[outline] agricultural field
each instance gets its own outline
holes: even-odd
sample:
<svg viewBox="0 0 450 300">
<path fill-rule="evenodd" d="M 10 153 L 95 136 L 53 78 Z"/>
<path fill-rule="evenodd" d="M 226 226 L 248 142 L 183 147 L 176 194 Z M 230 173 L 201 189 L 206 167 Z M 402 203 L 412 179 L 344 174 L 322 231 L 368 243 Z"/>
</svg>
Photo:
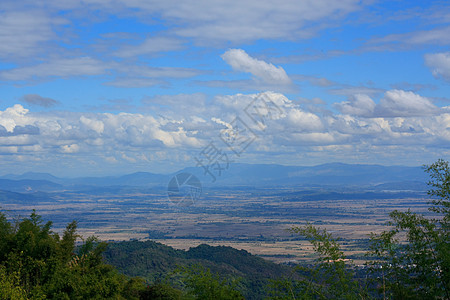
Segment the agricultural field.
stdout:
<svg viewBox="0 0 450 300">
<path fill-rule="evenodd" d="M 385 229 L 389 212 L 396 209 L 401 210 L 413 209 L 414 211 L 427 214 L 427 195 L 423 192 L 399 191 L 376 191 L 351 188 L 347 189 L 316 188 L 312 189 L 278 188 L 259 189 L 242 187 L 230 189 L 213 188 L 205 189 L 202 195 L 190 206 L 180 207 L 171 202 L 163 188 L 144 189 L 136 188 L 109 188 L 41 194 L 38 200 L 1 198 L 0 208 L 11 218 L 26 217 L 34 208 L 45 219 L 54 220 L 54 230 L 61 233 L 66 224 L 74 220 L 78 221 L 80 234 L 85 237 L 92 235 L 108 241 L 118 241 L 134 239 L 141 240 L 151 239 L 179 249 L 187 249 L 204 243 L 212 245 L 225 245 L 245 250 L 273 261 L 281 263 L 312 260 L 312 249 L 307 241 L 287 231 L 291 226 L 299 226 L 310 223 L 327 230 L 340 239 L 346 253 L 357 265 L 363 262 L 362 255 L 367 247 L 368 236 L 372 232 L 380 232 Z"/>
</svg>

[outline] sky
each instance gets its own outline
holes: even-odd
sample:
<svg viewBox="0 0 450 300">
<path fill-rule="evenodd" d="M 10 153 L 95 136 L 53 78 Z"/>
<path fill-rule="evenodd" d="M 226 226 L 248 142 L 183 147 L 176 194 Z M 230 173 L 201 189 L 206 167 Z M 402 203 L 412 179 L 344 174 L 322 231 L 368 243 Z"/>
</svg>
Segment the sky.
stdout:
<svg viewBox="0 0 450 300">
<path fill-rule="evenodd" d="M 86 0 L 82 1 L 24 0 L 19 1 L 1 0 L 0 9 L 0 174 L 34 172 L 47 172 L 64 177 L 117 175 L 140 171 L 166 173 L 197 165 L 205 168 L 237 162 L 308 166 L 332 162 L 416 166 L 432 163 L 439 158 L 448 160 L 450 155 L 450 9 L 449 1 L 263 0 L 164 0 Z"/>
</svg>

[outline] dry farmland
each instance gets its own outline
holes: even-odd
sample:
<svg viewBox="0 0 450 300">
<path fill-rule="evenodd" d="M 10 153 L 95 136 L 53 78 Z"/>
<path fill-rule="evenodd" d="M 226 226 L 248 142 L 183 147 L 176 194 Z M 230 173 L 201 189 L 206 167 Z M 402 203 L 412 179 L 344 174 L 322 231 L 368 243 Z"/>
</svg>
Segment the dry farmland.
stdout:
<svg viewBox="0 0 450 300">
<path fill-rule="evenodd" d="M 424 192 L 405 192 L 352 190 L 338 192 L 327 189 L 255 189 L 246 188 L 226 189 L 206 189 L 200 198 L 196 199 L 193 205 L 185 207 L 175 206 L 168 198 L 164 189 L 130 189 L 51 193 L 38 201 L 31 202 L 3 199 L 0 205 L 10 218 L 27 216 L 34 208 L 44 219 L 53 220 L 55 231 L 61 232 L 66 224 L 74 220 L 78 221 L 80 233 L 84 236 L 95 235 L 104 240 L 152 239 L 177 248 L 184 249 L 203 243 L 214 245 L 227 245 L 253 253 L 274 261 L 281 262 L 312 259 L 312 252 L 308 242 L 296 235 L 289 233 L 286 229 L 304 224 L 308 222 L 326 229 L 340 239 L 347 254 L 359 262 L 367 244 L 368 233 L 382 231 L 392 209 L 405 210 L 409 208 L 417 212 L 427 213 L 427 198 Z"/>
</svg>

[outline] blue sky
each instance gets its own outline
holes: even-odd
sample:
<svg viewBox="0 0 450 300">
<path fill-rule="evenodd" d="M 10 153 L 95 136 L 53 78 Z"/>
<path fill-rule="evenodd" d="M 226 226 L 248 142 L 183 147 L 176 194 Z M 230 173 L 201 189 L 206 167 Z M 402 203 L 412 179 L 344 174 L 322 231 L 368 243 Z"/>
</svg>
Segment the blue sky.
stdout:
<svg viewBox="0 0 450 300">
<path fill-rule="evenodd" d="M 141 171 L 168 173 L 192 165 L 212 147 L 236 161 L 248 163 L 274 163 L 290 165 L 313 165 L 330 162 L 360 163 L 392 165 L 418 165 L 430 163 L 439 158 L 449 159 L 450 149 L 450 6 L 447 1 L 358 1 L 354 0 L 254 1 L 155 1 L 133 0 L 13 1 L 3 0 L 0 6 L 0 173 L 48 172 L 61 176 L 120 174 Z M 244 139 L 244 133 L 235 130 L 236 117 L 255 138 L 238 154 L 222 138 Z M 269 105 L 259 111 L 259 122 L 248 115 L 248 106 Z"/>
</svg>

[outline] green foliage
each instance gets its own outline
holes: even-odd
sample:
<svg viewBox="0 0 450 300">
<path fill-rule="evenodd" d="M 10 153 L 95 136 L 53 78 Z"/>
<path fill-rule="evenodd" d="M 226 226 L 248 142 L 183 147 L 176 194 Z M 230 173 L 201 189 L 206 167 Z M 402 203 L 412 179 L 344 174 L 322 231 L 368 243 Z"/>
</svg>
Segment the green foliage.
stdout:
<svg viewBox="0 0 450 300">
<path fill-rule="evenodd" d="M 450 169 L 449 162 L 440 159 L 436 162 L 431 165 L 424 167 L 426 172 L 428 172 L 431 178 L 428 184 L 431 188 L 428 192 L 429 195 L 433 197 L 431 203 L 434 205 L 429 209 L 432 211 L 443 214 L 443 223 L 446 223 L 447 225 L 450 220 Z"/>
<path fill-rule="evenodd" d="M 141 292 L 140 295 L 141 299 L 167 300 L 175 300 L 184 299 L 186 298 L 182 291 L 175 288 L 170 285 L 171 284 L 165 283 L 157 283 L 153 285 L 148 287 L 145 291 Z"/>
<path fill-rule="evenodd" d="M 300 279 L 296 280 L 291 277 L 277 280 L 272 283 L 270 292 L 273 299 L 343 299 L 360 299 L 366 297 L 366 293 L 355 278 L 354 272 L 346 265 L 344 253 L 340 250 L 340 246 L 337 240 L 332 237 L 332 235 L 325 230 L 321 230 L 310 224 L 303 227 L 294 227 L 289 230 L 306 237 L 312 245 L 318 257 L 313 265 L 300 265 L 295 268 L 300 275 Z"/>
<path fill-rule="evenodd" d="M 166 280 L 166 277 L 180 266 L 189 266 L 195 264 L 199 264 L 208 269 L 213 273 L 218 273 L 225 277 L 240 277 L 240 290 L 246 299 L 261 299 L 265 297 L 266 293 L 265 287 L 269 283 L 269 279 L 274 279 L 284 275 L 288 275 L 290 271 L 289 267 L 273 263 L 251 254 L 244 250 L 238 250 L 230 247 L 202 245 L 192 248 L 187 251 L 174 249 L 168 246 L 152 241 L 124 241 L 126 242 L 110 243 L 104 254 L 106 261 L 114 266 L 121 272 L 129 276 L 138 276 L 142 277 L 152 284 L 158 284 L 158 282 Z M 173 280 L 171 284 L 177 287 L 177 281 Z"/>
<path fill-rule="evenodd" d="M 237 289 L 237 281 L 232 279 L 231 280 L 221 279 L 218 274 L 214 274 L 208 269 L 206 269 L 202 266 L 197 264 L 190 266 L 184 266 L 177 269 L 176 272 L 182 275 L 182 280 L 186 287 L 188 296 L 192 296 L 196 299 L 203 300 L 208 300 L 213 299 L 222 300 L 245 299 Z"/>
<path fill-rule="evenodd" d="M 404 212 L 394 211 L 390 214 L 391 220 L 390 225 L 391 229 L 378 234 L 371 234 L 371 246 L 367 255 L 378 258 L 370 263 L 373 274 L 380 275 L 378 284 L 379 292 L 386 297 L 391 297 L 395 299 L 426 299 L 441 298 L 450 299 L 450 245 L 449 232 L 450 210 L 450 172 L 449 163 L 439 159 L 436 163 L 425 167 L 425 171 L 429 173 L 431 178 L 429 184 L 431 188 L 428 194 L 432 197 L 430 211 L 438 214 L 437 218 L 428 218 L 422 215 L 408 211 Z"/>
<path fill-rule="evenodd" d="M 105 243 L 98 242 L 94 237 L 88 238 L 80 248 L 79 252 L 75 255 L 75 241 L 79 237 L 76 233 L 77 223 L 73 222 L 68 225 L 62 237 L 51 231 L 52 222 L 44 223 L 41 217 L 34 210 L 30 217 L 12 224 L 8 222 L 4 214 L 0 213 L 0 299 L 45 299 L 49 298 L 62 299 L 102 299 L 106 298 L 127 299 L 139 299 L 139 293 L 145 289 L 143 282 L 135 279 L 130 279 L 120 274 L 111 266 L 103 262 L 102 254 L 106 247 Z"/>
<path fill-rule="evenodd" d="M 5 267 L 0 266 L 0 299 L 15 299 L 20 300 L 27 299 L 25 290 L 20 286 L 20 278 L 18 272 L 13 272 L 10 274 L 6 273 Z"/>
<path fill-rule="evenodd" d="M 178 250 L 162 244 L 151 241 L 123 241 L 125 242 L 114 243 L 110 243 L 103 255 L 105 259 L 109 264 L 113 265 L 121 272 L 129 276 L 139 276 L 144 278 L 150 282 L 156 282 L 164 278 L 169 273 L 176 269 L 177 265 L 180 265 L 184 263 L 184 251 Z"/>
</svg>

